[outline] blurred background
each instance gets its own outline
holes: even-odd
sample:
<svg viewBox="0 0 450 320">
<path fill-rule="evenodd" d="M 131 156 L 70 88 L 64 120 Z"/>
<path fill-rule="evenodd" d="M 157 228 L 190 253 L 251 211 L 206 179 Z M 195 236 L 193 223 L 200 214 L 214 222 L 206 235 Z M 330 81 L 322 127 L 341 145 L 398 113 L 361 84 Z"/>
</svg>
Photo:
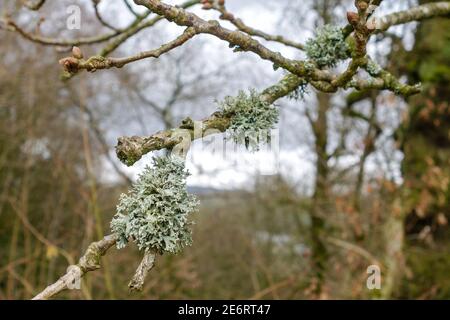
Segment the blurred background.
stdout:
<svg viewBox="0 0 450 320">
<path fill-rule="evenodd" d="M 235 145 L 227 155 L 211 151 L 212 144 L 195 142 L 187 163 L 191 175 L 187 185 L 202 200 L 199 213 L 194 214 L 194 244 L 181 254 L 160 256 L 141 293 L 128 294 L 127 285 L 142 257 L 133 244 L 122 250 L 111 249 L 103 259 L 103 268 L 84 277 L 81 290 L 64 291 L 58 298 L 87 299 L 450 299 L 450 235 L 448 223 L 450 216 L 450 20 L 441 18 L 397 27 L 372 38 L 368 51 L 381 65 L 405 81 L 424 84 L 424 92 L 405 101 L 388 92 L 347 90 L 331 95 L 308 89 L 304 96 L 280 99 L 279 148 L 273 152 L 252 153 Z M 126 192 L 144 166 L 151 162 L 151 154 L 129 169 L 116 159 L 114 149 L 117 137 L 125 135 L 148 135 L 162 129 L 176 127 L 186 115 L 199 120 L 217 110 L 215 101 L 249 88 L 260 90 L 278 81 L 285 73 L 250 53 L 233 53 L 224 42 L 204 35 L 160 58 L 138 62 L 120 69 L 79 74 L 68 82 L 61 81 L 58 60 L 67 55 L 67 48 L 41 45 L 24 40 L 19 34 L 0 29 L 0 299 L 29 299 L 65 272 L 68 265 L 76 262 L 89 244 L 109 233 L 109 226 L 120 193 Z M 303 43 L 325 24 L 346 25 L 346 12 L 354 7 L 351 0 L 259 1 L 226 0 L 228 9 L 250 26 Z M 110 31 L 96 19 L 91 0 L 49 1 L 37 12 L 22 9 L 20 1 L 7 0 L 0 3 L 1 15 L 9 14 L 25 30 L 56 38 L 75 38 L 102 34 Z M 118 57 L 157 47 L 180 32 L 179 28 L 164 21 L 135 35 L 111 54 Z M 99 7 L 104 19 L 119 29 L 135 18 L 123 1 L 101 1 Z M 81 7 L 82 21 L 81 30 L 66 30 L 66 8 L 73 3 Z M 432 1 L 385 1 L 376 15 L 381 15 Z M 381 269 L 381 290 L 369 290 L 367 268 L 374 264 Z M 263 41 L 267 46 L 292 58 L 304 59 L 303 51 Z M 194 7 L 190 10 L 208 19 L 217 19 L 218 13 Z M 86 57 L 98 53 L 106 44 L 81 47 Z M 128 1 L 139 13 L 143 10 Z"/>
</svg>

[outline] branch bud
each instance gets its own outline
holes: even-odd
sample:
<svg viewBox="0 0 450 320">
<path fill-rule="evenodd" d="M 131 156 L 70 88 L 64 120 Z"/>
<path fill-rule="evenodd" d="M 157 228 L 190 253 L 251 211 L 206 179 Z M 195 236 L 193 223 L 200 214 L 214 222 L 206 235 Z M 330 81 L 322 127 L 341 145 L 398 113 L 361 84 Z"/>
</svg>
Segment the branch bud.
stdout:
<svg viewBox="0 0 450 320">
<path fill-rule="evenodd" d="M 347 19 L 350 24 L 354 26 L 355 25 L 359 22 L 359 15 L 355 12 L 349 12 L 351 11 L 347 12 Z"/>
<path fill-rule="evenodd" d="M 359 1 L 357 4 L 358 9 L 362 11 L 366 11 L 368 7 L 368 3 L 364 1 Z"/>
<path fill-rule="evenodd" d="M 72 56 L 77 59 L 81 59 L 83 58 L 83 54 L 79 47 L 74 46 L 72 49 Z"/>
<path fill-rule="evenodd" d="M 60 60 L 59 59 L 59 63 L 64 69 L 64 70 L 70 73 L 76 73 L 78 70 L 78 59 L 77 59 L 73 57 L 67 57 Z"/>
</svg>

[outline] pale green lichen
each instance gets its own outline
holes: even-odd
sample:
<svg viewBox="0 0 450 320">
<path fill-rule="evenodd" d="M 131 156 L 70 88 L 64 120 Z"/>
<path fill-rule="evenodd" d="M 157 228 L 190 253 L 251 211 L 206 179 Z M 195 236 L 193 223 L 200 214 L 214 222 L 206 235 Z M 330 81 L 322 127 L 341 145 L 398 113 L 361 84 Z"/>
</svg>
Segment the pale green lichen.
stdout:
<svg viewBox="0 0 450 320">
<path fill-rule="evenodd" d="M 341 28 L 329 25 L 326 25 L 318 31 L 316 37 L 307 41 L 305 48 L 308 58 L 312 60 L 320 67 L 334 67 L 339 61 L 347 58 L 349 48 L 344 38 Z"/>
<path fill-rule="evenodd" d="M 190 227 L 191 223 L 188 218 L 189 214 L 196 211 L 198 203 L 194 196 L 187 193 L 186 186 L 186 179 L 189 174 L 185 169 L 183 160 L 176 157 L 154 157 L 153 162 L 153 167 L 146 167 L 128 194 L 122 194 L 117 207 L 117 212 L 111 222 L 111 230 L 118 236 L 117 247 L 122 249 L 130 239 L 135 242 L 140 250 L 147 249 L 160 253 L 168 252 L 173 253 L 179 252 L 183 247 L 192 243 L 191 231 Z"/>
<path fill-rule="evenodd" d="M 230 125 L 227 132 L 236 143 L 245 143 L 246 147 L 254 150 L 258 150 L 260 142 L 266 139 L 270 136 L 270 130 L 274 129 L 279 117 L 279 111 L 275 106 L 262 100 L 260 95 L 254 90 L 250 90 L 249 95 L 242 91 L 235 97 L 226 97 L 223 102 L 219 103 L 220 111 L 226 116 L 230 117 Z"/>
<path fill-rule="evenodd" d="M 309 94 L 308 93 L 308 83 L 305 83 L 300 85 L 286 97 L 290 98 L 288 99 L 297 100 L 304 100 L 305 95 Z"/>
<path fill-rule="evenodd" d="M 372 76 L 375 77 L 379 76 L 383 69 L 382 69 L 380 65 L 379 65 L 375 62 L 373 60 L 369 60 L 366 67 L 367 72 Z"/>
</svg>

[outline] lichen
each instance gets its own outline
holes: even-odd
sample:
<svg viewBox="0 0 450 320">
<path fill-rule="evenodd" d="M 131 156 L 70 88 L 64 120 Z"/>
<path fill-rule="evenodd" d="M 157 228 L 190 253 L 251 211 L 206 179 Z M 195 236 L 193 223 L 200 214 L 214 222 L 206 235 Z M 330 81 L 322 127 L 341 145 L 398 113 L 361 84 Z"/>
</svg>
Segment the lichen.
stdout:
<svg viewBox="0 0 450 320">
<path fill-rule="evenodd" d="M 349 48 L 347 43 L 346 43 L 341 29 L 337 27 L 329 25 L 326 25 L 319 30 L 315 38 L 309 39 L 306 43 L 305 48 L 308 58 L 312 60 L 320 67 L 334 67 L 339 61 L 347 58 Z"/>
<path fill-rule="evenodd" d="M 304 100 L 305 95 L 309 94 L 308 93 L 308 85 L 309 84 L 305 83 L 299 86 L 287 96 L 289 99 L 296 100 Z"/>
<path fill-rule="evenodd" d="M 189 214 L 196 211 L 198 203 L 194 196 L 187 193 L 186 186 L 186 179 L 189 174 L 185 169 L 183 160 L 178 157 L 154 157 L 153 162 L 153 167 L 146 167 L 128 194 L 122 194 L 117 207 L 117 212 L 111 222 L 111 230 L 118 236 L 117 247 L 122 249 L 130 239 L 135 242 L 140 250 L 147 249 L 160 253 L 168 252 L 177 254 L 183 247 L 192 244 L 192 239 L 190 227 L 191 223 L 188 218 Z"/>
<path fill-rule="evenodd" d="M 237 143 L 244 143 L 246 147 L 254 150 L 258 150 L 260 142 L 269 136 L 270 130 L 274 128 L 279 118 L 279 110 L 272 104 L 265 102 L 255 90 L 250 90 L 249 95 L 242 91 L 235 97 L 228 96 L 219 105 L 221 111 L 225 116 L 230 117 L 230 125 L 227 132 L 232 139 Z"/>
<path fill-rule="evenodd" d="M 372 76 L 375 77 L 379 76 L 382 71 L 381 65 L 380 67 L 375 61 L 371 60 L 369 60 L 366 67 L 367 72 Z"/>
</svg>

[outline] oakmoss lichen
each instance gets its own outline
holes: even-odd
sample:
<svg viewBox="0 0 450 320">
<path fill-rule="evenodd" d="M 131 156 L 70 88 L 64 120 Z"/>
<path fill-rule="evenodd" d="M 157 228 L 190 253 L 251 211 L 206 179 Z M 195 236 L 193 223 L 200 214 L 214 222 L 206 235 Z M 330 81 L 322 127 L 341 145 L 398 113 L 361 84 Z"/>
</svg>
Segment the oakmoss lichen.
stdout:
<svg viewBox="0 0 450 320">
<path fill-rule="evenodd" d="M 380 65 L 378 65 L 375 61 L 371 60 L 369 60 L 366 67 L 367 72 L 372 76 L 375 77 L 379 76 L 383 69 L 382 69 Z"/>
<path fill-rule="evenodd" d="M 349 49 L 348 45 L 345 41 L 341 28 L 329 25 L 326 25 L 318 31 L 316 37 L 307 41 L 305 48 L 308 58 L 312 60 L 320 67 L 334 67 L 339 61 L 347 58 Z"/>
<path fill-rule="evenodd" d="M 189 174 L 185 169 L 183 160 L 176 157 L 155 157 L 153 167 L 146 167 L 128 194 L 122 194 L 117 207 L 117 212 L 111 222 L 111 230 L 118 235 L 117 248 L 123 248 L 131 238 L 137 245 L 140 250 L 147 249 L 160 253 L 168 252 L 173 253 L 179 252 L 183 247 L 192 243 L 190 226 L 192 223 L 187 219 L 190 213 L 196 211 L 198 203 L 194 196 L 187 193 L 186 186 L 186 179 Z"/>
<path fill-rule="evenodd" d="M 219 103 L 220 110 L 225 116 L 230 117 L 230 125 L 227 132 L 236 143 L 245 143 L 246 147 L 250 147 L 254 150 L 258 149 L 259 143 L 270 135 L 270 130 L 274 128 L 279 118 L 279 110 L 272 104 L 265 102 L 255 90 L 250 90 L 249 95 L 241 90 L 236 97 L 226 97 L 223 102 Z"/>
<path fill-rule="evenodd" d="M 297 100 L 304 100 L 305 95 L 309 94 L 308 93 L 308 85 L 309 84 L 305 83 L 300 85 L 286 97 L 290 98 L 288 99 Z"/>
</svg>

